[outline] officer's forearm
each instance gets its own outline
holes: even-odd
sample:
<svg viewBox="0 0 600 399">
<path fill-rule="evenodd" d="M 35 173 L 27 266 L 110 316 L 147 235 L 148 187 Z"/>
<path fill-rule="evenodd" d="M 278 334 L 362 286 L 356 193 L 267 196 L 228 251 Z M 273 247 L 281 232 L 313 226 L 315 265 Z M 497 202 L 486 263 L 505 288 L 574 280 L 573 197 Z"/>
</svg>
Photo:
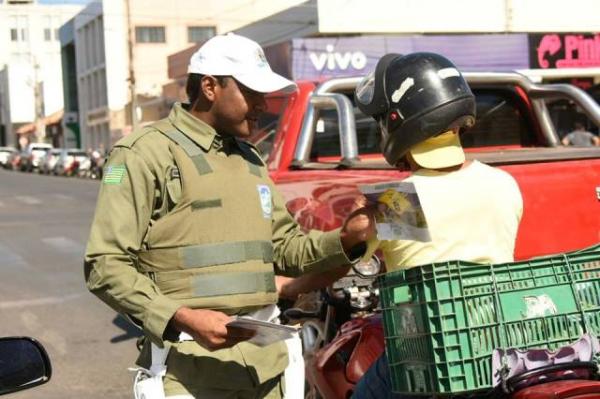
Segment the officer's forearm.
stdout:
<svg viewBox="0 0 600 399">
<path fill-rule="evenodd" d="M 191 309 L 186 307 L 180 307 L 175 313 L 171 319 L 169 323 L 169 327 L 178 332 L 183 332 L 191 335 L 190 321 L 191 317 L 190 313 Z"/>
<path fill-rule="evenodd" d="M 197 343 L 209 350 L 215 350 L 230 347 L 238 343 L 251 337 L 251 335 L 240 336 L 240 335 L 230 334 L 226 324 L 231 321 L 231 317 L 221 312 L 207 309 L 193 309 L 185 307 L 180 307 L 174 314 L 169 324 L 175 330 L 189 334 Z"/>
<path fill-rule="evenodd" d="M 309 273 L 296 278 L 292 278 L 280 276 L 276 276 L 277 287 L 279 296 L 282 298 L 295 300 L 300 294 L 306 293 L 327 287 L 348 273 L 350 267 L 346 266 L 333 269 L 325 272 L 315 273 Z"/>
<path fill-rule="evenodd" d="M 163 295 L 151 279 L 139 273 L 132 264 L 132 260 L 126 255 L 91 254 L 86 256 L 85 269 L 86 284 L 89 290 L 118 312 L 129 316 L 138 322 L 152 341 L 162 346 L 163 334 L 170 319 L 180 305 L 175 301 Z"/>
</svg>

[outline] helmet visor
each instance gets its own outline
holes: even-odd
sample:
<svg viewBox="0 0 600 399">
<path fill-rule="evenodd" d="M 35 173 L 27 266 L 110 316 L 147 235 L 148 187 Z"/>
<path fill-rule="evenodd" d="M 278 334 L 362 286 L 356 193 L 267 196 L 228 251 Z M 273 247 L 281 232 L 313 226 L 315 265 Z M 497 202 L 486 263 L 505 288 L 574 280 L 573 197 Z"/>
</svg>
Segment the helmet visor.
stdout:
<svg viewBox="0 0 600 399">
<path fill-rule="evenodd" d="M 362 79 L 357 86 L 355 90 L 355 97 L 357 101 L 364 105 L 370 105 L 373 100 L 375 89 L 375 72 L 370 72 L 367 76 Z"/>
</svg>

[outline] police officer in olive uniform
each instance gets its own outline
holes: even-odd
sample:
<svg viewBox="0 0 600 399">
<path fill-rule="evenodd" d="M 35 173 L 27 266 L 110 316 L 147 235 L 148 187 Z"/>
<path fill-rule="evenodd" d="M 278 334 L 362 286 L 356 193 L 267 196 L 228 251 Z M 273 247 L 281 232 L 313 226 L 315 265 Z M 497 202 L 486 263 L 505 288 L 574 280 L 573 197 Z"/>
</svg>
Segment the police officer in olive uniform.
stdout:
<svg viewBox="0 0 600 399">
<path fill-rule="evenodd" d="M 107 161 L 85 258 L 85 276 L 89 290 L 142 328 L 146 337 L 138 363 L 142 368 L 154 368 L 157 361 L 154 349 L 167 348 L 162 360 L 165 366 L 158 374 L 165 389 L 155 397 L 206 398 L 280 398 L 286 392 L 281 376 L 288 363 L 287 348 L 282 341 L 262 347 L 244 341 L 252 335 L 248 331 L 225 327 L 233 315 L 253 314 L 277 301 L 275 274 L 293 275 L 328 270 L 348 264 L 364 250 L 364 241 L 374 233 L 373 223 L 366 213 L 354 213 L 338 231 L 303 233 L 286 210 L 285 202 L 276 189 L 255 149 L 243 139 L 249 136 L 265 106 L 264 93 L 295 88 L 294 83 L 272 72 L 259 45 L 241 36 L 230 34 L 213 37 L 191 57 L 187 89 L 191 104 L 176 104 L 167 118 L 135 131 L 115 144 Z"/>
</svg>

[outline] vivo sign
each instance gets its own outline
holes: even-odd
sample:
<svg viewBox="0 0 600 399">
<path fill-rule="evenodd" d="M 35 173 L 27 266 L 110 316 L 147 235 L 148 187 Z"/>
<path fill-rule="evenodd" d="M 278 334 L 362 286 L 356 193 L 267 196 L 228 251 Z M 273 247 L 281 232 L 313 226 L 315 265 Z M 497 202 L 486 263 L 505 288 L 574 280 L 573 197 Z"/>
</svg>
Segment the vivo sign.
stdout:
<svg viewBox="0 0 600 399">
<path fill-rule="evenodd" d="M 309 52 L 309 59 L 316 70 L 320 71 L 327 70 L 331 71 L 338 70 L 346 71 L 350 68 L 357 70 L 361 70 L 365 68 L 367 64 L 367 57 L 362 51 L 346 52 L 336 52 L 333 45 L 330 44 L 325 47 L 326 52 Z"/>
<path fill-rule="evenodd" d="M 461 69 L 472 71 L 502 71 L 529 68 L 529 51 L 528 34 L 486 34 L 480 35 L 374 36 L 300 38 L 278 45 L 271 50 L 269 62 L 276 58 L 282 71 L 289 71 L 292 78 L 298 80 L 318 80 L 328 77 L 361 76 L 374 69 L 379 58 L 387 53 L 406 54 L 419 51 L 429 51 L 442 53 L 453 61 Z"/>
</svg>

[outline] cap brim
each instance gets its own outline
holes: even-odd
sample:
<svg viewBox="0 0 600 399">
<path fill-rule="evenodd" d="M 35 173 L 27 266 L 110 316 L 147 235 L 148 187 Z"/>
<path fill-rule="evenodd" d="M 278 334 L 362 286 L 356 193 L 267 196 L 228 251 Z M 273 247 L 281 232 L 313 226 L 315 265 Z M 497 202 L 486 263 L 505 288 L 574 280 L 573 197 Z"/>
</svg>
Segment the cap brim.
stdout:
<svg viewBox="0 0 600 399">
<path fill-rule="evenodd" d="M 416 145 L 410 149 L 410 153 L 417 164 L 422 167 L 430 169 L 440 169 L 460 165 L 465 162 L 465 156 L 458 134 L 453 132 L 447 132 L 427 140 Z"/>
<path fill-rule="evenodd" d="M 270 93 L 279 91 L 288 92 L 292 92 L 296 90 L 297 86 L 293 81 L 289 80 L 278 74 L 269 70 L 262 70 L 254 72 L 239 74 L 234 74 L 233 77 L 245 86 L 255 91 L 262 93 Z"/>
</svg>

